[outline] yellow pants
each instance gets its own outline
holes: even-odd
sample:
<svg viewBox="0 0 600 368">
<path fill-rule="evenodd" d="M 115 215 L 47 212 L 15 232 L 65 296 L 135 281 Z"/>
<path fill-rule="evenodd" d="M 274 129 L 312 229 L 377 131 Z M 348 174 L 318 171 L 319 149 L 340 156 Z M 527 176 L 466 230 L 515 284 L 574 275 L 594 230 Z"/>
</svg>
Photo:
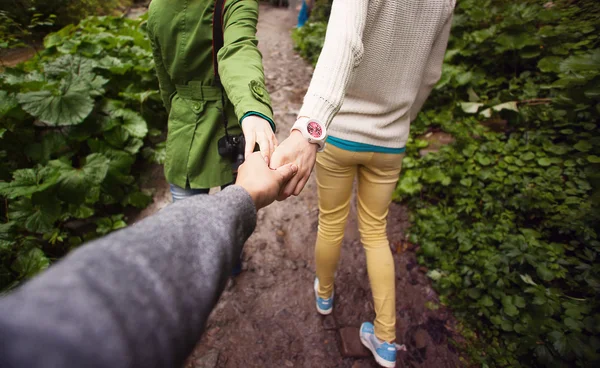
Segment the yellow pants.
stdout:
<svg viewBox="0 0 600 368">
<path fill-rule="evenodd" d="M 317 156 L 316 174 L 320 209 L 318 233 L 315 252 L 316 262 L 316 271 L 320 286 L 318 292 L 320 297 L 329 298 L 333 292 L 334 276 L 340 256 L 341 245 L 349 212 L 354 180 L 358 176 L 358 221 L 361 238 L 366 254 L 367 266 L 374 302 L 376 317 L 374 324 L 376 336 L 381 340 L 389 342 L 395 341 L 395 274 L 394 263 L 386 232 L 388 209 L 400 174 L 403 155 L 366 152 L 357 152 L 347 151 L 328 144 L 325 150 Z"/>
</svg>

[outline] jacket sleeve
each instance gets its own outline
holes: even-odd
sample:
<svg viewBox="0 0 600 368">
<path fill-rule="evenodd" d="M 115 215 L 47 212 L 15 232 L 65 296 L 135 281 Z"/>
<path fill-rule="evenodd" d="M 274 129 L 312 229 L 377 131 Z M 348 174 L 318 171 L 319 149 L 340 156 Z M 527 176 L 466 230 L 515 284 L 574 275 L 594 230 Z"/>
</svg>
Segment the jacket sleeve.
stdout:
<svg viewBox="0 0 600 368">
<path fill-rule="evenodd" d="M 25 368 L 51 368 L 74 367 L 107 368 L 181 368 L 203 332 L 207 318 L 223 290 L 235 260 L 239 257 L 243 244 L 251 234 L 256 224 L 256 211 L 250 195 L 239 186 L 232 186 L 215 195 L 193 197 L 169 206 L 152 217 L 79 248 L 66 258 L 13 293 L 0 299 L 0 367 Z"/>
<path fill-rule="evenodd" d="M 150 40 L 156 72 L 159 83 L 160 94 L 164 105 L 168 113 L 170 112 L 171 104 L 171 97 L 175 91 L 175 87 L 163 63 L 162 54 L 158 41 L 153 32 L 151 20 L 149 18 L 148 23 L 148 35 Z"/>
<path fill-rule="evenodd" d="M 265 80 L 262 62 L 262 56 L 258 48 L 258 41 L 256 36 L 258 17 L 258 0 L 231 0 L 226 2 L 224 16 L 224 47 L 218 52 L 219 72 L 222 83 L 229 99 L 234 105 L 236 115 L 240 120 L 250 113 L 254 113 L 267 119 L 275 130 L 270 96 L 265 87 Z"/>
</svg>

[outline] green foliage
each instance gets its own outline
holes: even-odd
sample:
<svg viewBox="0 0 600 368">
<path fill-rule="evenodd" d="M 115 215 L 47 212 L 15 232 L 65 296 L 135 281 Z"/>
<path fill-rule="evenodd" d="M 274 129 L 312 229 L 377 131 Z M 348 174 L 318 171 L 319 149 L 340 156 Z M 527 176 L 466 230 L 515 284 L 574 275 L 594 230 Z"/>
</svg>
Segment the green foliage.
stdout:
<svg viewBox="0 0 600 368">
<path fill-rule="evenodd" d="M 45 49 L 32 60 L 0 74 L 0 198 L 4 204 L 0 210 L 0 289 L 10 288 L 48 266 L 51 259 L 58 258 L 74 247 L 95 237 L 126 226 L 123 211 L 128 207 L 144 208 L 152 198 L 140 190 L 134 174 L 143 158 L 159 163 L 164 156 L 164 143 L 160 142 L 165 119 L 162 104 L 158 95 L 150 46 L 141 21 L 104 17 L 91 17 L 76 25 L 71 25 L 45 37 Z"/>
<path fill-rule="evenodd" d="M 8 50 L 23 47 L 27 47 L 27 43 L 35 32 L 39 32 L 53 26 L 56 16 L 54 15 L 50 15 L 46 16 L 40 13 L 35 12 L 35 9 L 30 9 L 31 15 L 28 20 L 28 23 L 21 23 L 13 18 L 9 12 L 4 10 L 0 10 L 0 58 Z M 0 59 L 0 66 L 2 66 L 2 62 Z"/>
<path fill-rule="evenodd" d="M 126 5 L 131 2 L 126 1 L 112 0 L 55 0 L 51 1 L 45 0 L 5 0 L 0 5 L 0 11 L 4 11 L 9 14 L 11 19 L 20 24 L 30 24 L 36 16 L 46 18 L 52 15 L 56 15 L 55 25 L 59 27 L 63 27 L 69 24 L 78 22 L 88 16 L 97 15 L 105 15 L 110 14 L 118 5 Z"/>
<path fill-rule="evenodd" d="M 292 38 L 295 44 L 295 48 L 301 56 L 309 61 L 314 65 L 316 65 L 319 56 L 322 49 L 326 32 L 327 23 L 323 22 L 308 22 L 303 27 L 297 28 L 292 31 Z"/>
<path fill-rule="evenodd" d="M 331 11 L 333 0 L 313 0 L 314 4 L 311 10 L 310 19 L 311 22 L 327 22 Z"/>
<path fill-rule="evenodd" d="M 309 20 L 303 27 L 297 28 L 292 31 L 292 38 L 295 44 L 295 48 L 301 56 L 309 61 L 315 66 L 319 56 L 323 47 L 329 15 L 331 10 L 332 0 L 315 0 L 311 12 Z"/>
<path fill-rule="evenodd" d="M 597 231 L 600 227 L 600 181 L 598 120 L 600 116 L 598 86 L 600 82 L 600 5 L 594 1 L 544 3 L 536 1 L 518 2 L 464 0 L 458 3 L 451 37 L 441 80 L 413 127 L 396 199 L 407 201 L 413 210 L 412 240 L 421 246 L 419 260 L 431 268 L 430 276 L 446 304 L 466 323 L 464 335 L 470 338 L 471 359 L 483 366 L 511 367 L 528 366 L 564 367 L 597 365 L 600 361 L 600 302 L 598 298 L 600 287 L 600 244 Z M 456 143 L 421 157 L 418 151 L 428 143 L 417 137 L 440 128 L 456 137 Z"/>
</svg>

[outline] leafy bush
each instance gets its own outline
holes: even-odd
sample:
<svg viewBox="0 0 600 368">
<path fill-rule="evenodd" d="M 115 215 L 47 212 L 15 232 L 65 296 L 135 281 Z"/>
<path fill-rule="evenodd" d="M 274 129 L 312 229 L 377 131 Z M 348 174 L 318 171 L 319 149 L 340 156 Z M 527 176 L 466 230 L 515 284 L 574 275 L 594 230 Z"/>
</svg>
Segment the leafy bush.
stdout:
<svg viewBox="0 0 600 368">
<path fill-rule="evenodd" d="M 51 261 L 87 240 L 125 226 L 123 211 L 129 206 L 144 208 L 151 200 L 150 194 L 140 191 L 134 173 L 142 156 L 159 161 L 163 155 L 160 144 L 155 148 L 151 142 L 159 139 L 165 118 L 158 94 L 149 42 L 140 21 L 106 17 L 91 17 L 76 25 L 71 25 L 45 38 L 43 51 L 36 58 L 13 69 L 7 69 L 0 76 L 0 182 L 0 195 L 4 204 L 0 210 L 0 290 L 9 287 L 45 268 Z"/>
<path fill-rule="evenodd" d="M 51 15 L 57 15 L 56 26 L 62 27 L 72 23 L 76 23 L 88 16 L 97 15 L 107 15 L 118 6 L 121 4 L 127 5 L 129 1 L 109 0 L 55 0 L 51 1 L 43 0 L 5 0 L 0 5 L 0 10 L 5 11 L 9 14 L 14 21 L 20 24 L 30 24 L 33 17 L 37 15 L 46 18 Z"/>
<path fill-rule="evenodd" d="M 314 4 L 310 16 L 310 22 L 327 22 L 331 11 L 333 0 L 313 0 Z"/>
<path fill-rule="evenodd" d="M 452 134 L 457 142 L 420 158 L 419 149 L 428 145 L 426 141 L 414 137 L 410 142 L 396 198 L 407 200 L 414 212 L 411 239 L 421 247 L 420 260 L 431 268 L 429 274 L 441 295 L 441 301 L 451 307 L 466 323 L 465 335 L 472 340 L 472 359 L 486 366 L 546 366 L 550 367 L 591 366 L 600 362 L 600 301 L 600 275 L 598 230 L 600 226 L 600 137 L 597 130 L 600 113 L 600 38 L 600 5 L 593 1 L 547 3 L 535 1 L 509 3 L 498 0 L 459 1 L 442 77 L 425 109 L 413 126 L 413 137 L 440 129 Z M 495 132 L 485 127 L 496 126 Z"/>
<path fill-rule="evenodd" d="M 409 204 L 413 212 L 411 240 L 420 246 L 419 261 L 430 268 L 429 274 L 446 305 L 464 322 L 462 332 L 469 342 L 465 347 L 472 361 L 484 366 L 509 367 L 534 366 L 561 367 L 598 365 L 600 348 L 600 244 L 597 231 L 600 227 L 600 136 L 597 131 L 600 112 L 600 4 L 592 0 L 547 2 L 543 1 L 463 0 L 458 2 L 442 77 L 424 109 L 412 126 L 401 178 L 395 196 Z M 315 63 L 321 50 L 325 24 L 295 31 L 294 36 L 299 53 Z M 427 136 L 441 130 L 450 133 L 457 141 L 421 158 L 421 149 L 428 147 Z"/>
<path fill-rule="evenodd" d="M 295 43 L 295 48 L 301 56 L 309 61 L 315 66 L 323 46 L 327 25 L 325 22 L 309 22 L 302 27 L 294 29 L 292 32 L 292 38 Z"/>
<path fill-rule="evenodd" d="M 326 31 L 327 23 L 331 9 L 332 0 L 315 0 L 311 13 L 309 21 L 303 27 L 297 28 L 292 31 L 292 38 L 295 44 L 295 50 L 304 58 L 309 61 L 315 66 L 319 56 L 323 47 Z"/>
</svg>

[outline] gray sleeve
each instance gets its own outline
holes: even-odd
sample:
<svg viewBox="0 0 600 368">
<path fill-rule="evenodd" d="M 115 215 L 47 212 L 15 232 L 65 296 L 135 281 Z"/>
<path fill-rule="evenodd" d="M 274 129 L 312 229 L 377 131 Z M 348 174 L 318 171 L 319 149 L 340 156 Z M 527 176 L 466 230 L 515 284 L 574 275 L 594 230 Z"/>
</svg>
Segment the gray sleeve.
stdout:
<svg viewBox="0 0 600 368">
<path fill-rule="evenodd" d="M 157 214 L 132 226 L 85 245 L 13 293 L 0 299 L 0 366 L 5 368 L 131 367 L 155 368 L 181 367 L 203 332 L 206 320 L 219 297 L 230 274 L 234 260 L 240 254 L 243 244 L 252 233 L 256 223 L 256 210 L 248 193 L 239 186 L 232 186 L 213 196 L 196 196 L 169 206 Z"/>
</svg>

